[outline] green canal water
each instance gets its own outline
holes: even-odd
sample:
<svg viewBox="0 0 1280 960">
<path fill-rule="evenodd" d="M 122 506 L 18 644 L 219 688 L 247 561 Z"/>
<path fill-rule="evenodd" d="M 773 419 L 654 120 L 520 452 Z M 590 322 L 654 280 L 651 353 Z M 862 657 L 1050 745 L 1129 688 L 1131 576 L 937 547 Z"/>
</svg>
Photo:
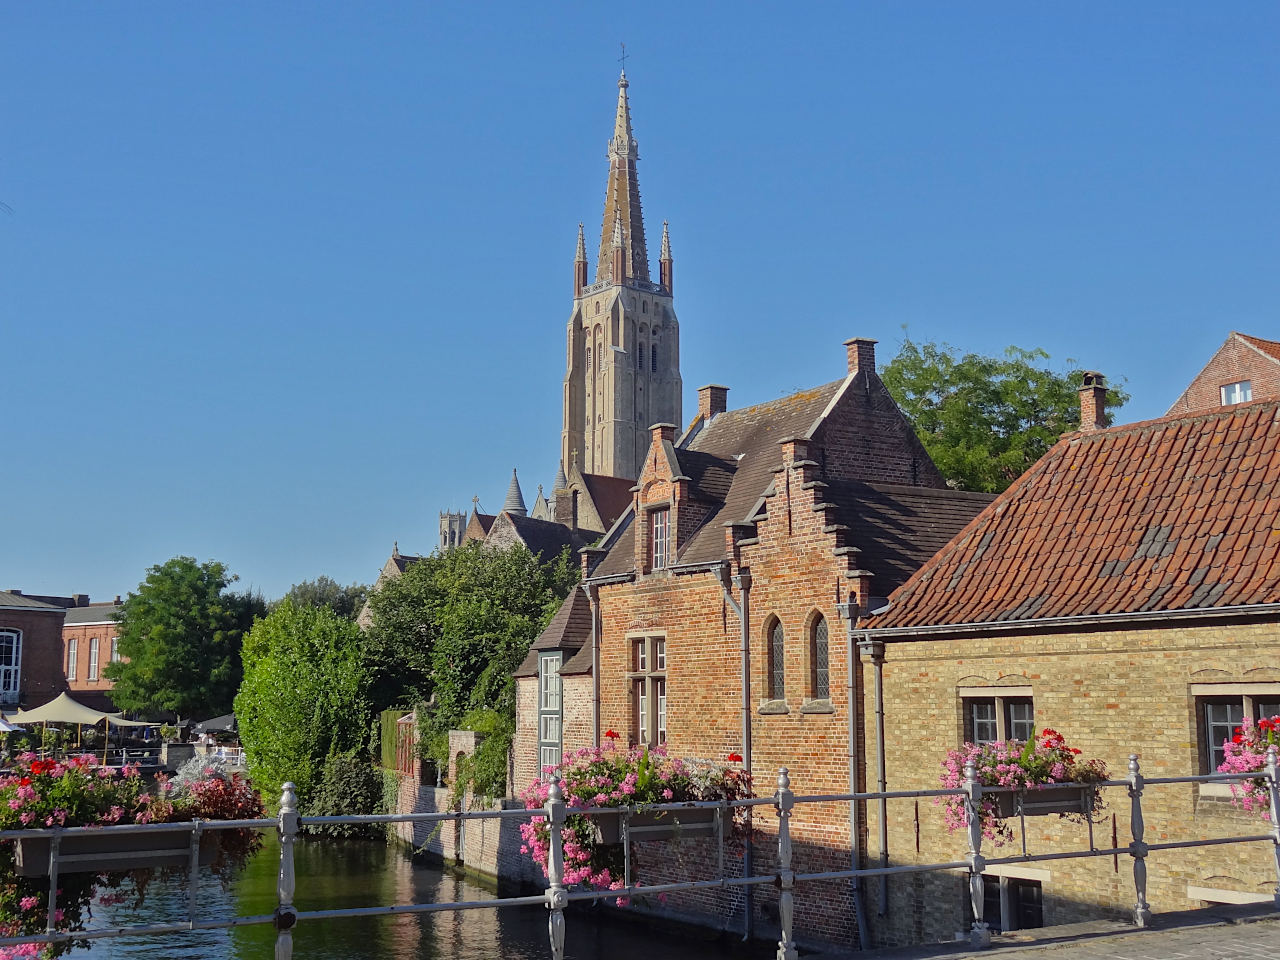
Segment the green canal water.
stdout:
<svg viewBox="0 0 1280 960">
<path fill-rule="evenodd" d="M 549 957 L 545 909 L 538 907 L 507 907 L 426 915 L 300 922 L 294 933 L 294 957 L 298 960 L 509 960 L 542 960 Z M 296 848 L 297 908 L 309 910 L 419 902 L 495 900 L 493 892 L 437 868 L 414 864 L 403 850 L 376 843 L 299 841 Z M 768 949 L 684 933 L 607 915 L 608 911 L 570 911 L 567 916 L 566 956 L 575 960 L 712 960 L 772 956 Z M 226 930 L 96 941 L 89 949 L 74 951 L 69 957 L 100 960 L 271 960 L 276 934 L 268 924 Z M 199 916 L 213 918 L 267 914 L 274 910 L 278 846 L 272 837 L 244 873 L 227 888 L 210 878 L 201 879 Z M 185 882 L 153 882 L 141 911 L 126 905 L 95 908 L 94 927 L 185 919 Z"/>
</svg>

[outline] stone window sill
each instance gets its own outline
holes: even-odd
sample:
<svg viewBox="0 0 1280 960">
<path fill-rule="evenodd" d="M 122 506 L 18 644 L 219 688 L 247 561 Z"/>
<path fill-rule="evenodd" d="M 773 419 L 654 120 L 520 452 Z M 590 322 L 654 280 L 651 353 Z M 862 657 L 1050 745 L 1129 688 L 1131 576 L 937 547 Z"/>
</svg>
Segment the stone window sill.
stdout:
<svg viewBox="0 0 1280 960">
<path fill-rule="evenodd" d="M 834 714 L 836 711 L 832 701 L 828 698 L 805 700 L 800 709 L 801 714 Z"/>
<path fill-rule="evenodd" d="M 1198 783 L 1199 797 L 1203 799 L 1219 799 L 1228 801 L 1232 799 L 1231 784 L 1222 782 L 1217 783 Z"/>
<path fill-rule="evenodd" d="M 790 713 L 789 709 L 785 700 L 767 700 L 761 703 L 757 710 L 760 715 L 785 715 Z"/>
</svg>

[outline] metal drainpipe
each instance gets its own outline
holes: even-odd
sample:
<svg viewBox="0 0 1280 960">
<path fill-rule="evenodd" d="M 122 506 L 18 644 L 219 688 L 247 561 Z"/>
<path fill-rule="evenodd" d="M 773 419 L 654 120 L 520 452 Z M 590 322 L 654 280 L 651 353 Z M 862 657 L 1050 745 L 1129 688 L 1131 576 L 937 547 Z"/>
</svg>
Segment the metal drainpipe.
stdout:
<svg viewBox="0 0 1280 960">
<path fill-rule="evenodd" d="M 592 623 L 591 631 L 592 651 L 592 706 L 593 746 L 597 748 L 601 746 L 601 724 L 600 720 L 601 706 L 600 662 L 600 631 L 598 586 L 584 584 L 583 588 L 587 593 L 591 607 Z"/>
<path fill-rule="evenodd" d="M 857 737 L 857 730 L 860 711 L 860 700 L 857 682 L 858 653 L 854 635 L 854 627 L 858 614 L 858 604 L 852 600 L 837 604 L 838 613 L 845 620 L 848 651 L 847 711 L 848 719 L 848 759 L 849 793 L 858 793 L 860 765 Z M 862 892 L 861 877 L 853 877 L 851 883 L 860 950 L 867 950 L 870 946 L 870 939 Z M 849 801 L 849 818 L 851 870 L 862 869 L 863 852 L 860 841 L 860 832 L 857 801 Z"/>
<path fill-rule="evenodd" d="M 883 641 L 869 640 L 865 631 L 858 647 L 871 656 L 874 668 L 874 680 L 877 754 L 877 791 L 882 793 L 887 791 L 884 718 L 883 684 L 883 669 L 885 648 Z M 887 801 L 882 797 L 879 801 L 879 830 L 880 864 L 883 869 L 888 867 Z M 880 877 L 880 900 L 878 912 L 882 917 L 887 913 L 888 876 L 883 873 Z"/>
<path fill-rule="evenodd" d="M 726 601 L 738 616 L 740 621 L 741 653 L 742 740 L 743 766 L 748 773 L 752 773 L 752 743 L 750 665 L 750 591 L 752 580 L 749 568 L 740 568 L 739 574 L 732 577 L 732 583 L 740 590 L 741 604 L 735 601 L 729 589 L 728 580 L 729 565 L 727 561 L 719 570 L 718 575 Z M 752 808 L 745 808 L 746 819 L 746 835 L 744 847 L 744 876 L 752 876 L 753 866 Z M 749 940 L 753 931 L 753 886 L 745 886 L 744 891 L 744 923 L 743 940 Z"/>
</svg>

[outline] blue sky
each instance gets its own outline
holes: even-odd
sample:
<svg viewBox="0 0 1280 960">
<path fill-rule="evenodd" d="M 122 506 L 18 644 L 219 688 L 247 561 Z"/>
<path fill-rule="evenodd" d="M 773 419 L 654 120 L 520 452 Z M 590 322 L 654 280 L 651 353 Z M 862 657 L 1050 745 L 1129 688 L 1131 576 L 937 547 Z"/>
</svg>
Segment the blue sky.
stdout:
<svg viewBox="0 0 1280 960">
<path fill-rule="evenodd" d="M 105 598 L 134 589 L 148 566 L 180 554 L 219 559 L 269 597 L 315 575 L 370 582 L 397 539 L 405 553 L 433 548 L 439 509 L 501 503 L 512 466 L 519 466 L 527 498 L 555 475 L 575 224 L 599 236 L 620 42 L 625 39 L 650 249 L 665 218 L 672 224 L 687 420 L 698 384 L 724 382 L 736 407 L 840 376 L 845 337 L 878 337 L 882 361 L 909 334 L 987 353 L 1018 343 L 1128 380 L 1127 421 L 1160 415 L 1232 328 L 1279 339 L 1280 8 L 1270 4 L 484 4 L 218 4 L 8 4 L 0 16 L 0 202 L 0 350 L 7 459 L 0 478 L 0 587 Z"/>
</svg>

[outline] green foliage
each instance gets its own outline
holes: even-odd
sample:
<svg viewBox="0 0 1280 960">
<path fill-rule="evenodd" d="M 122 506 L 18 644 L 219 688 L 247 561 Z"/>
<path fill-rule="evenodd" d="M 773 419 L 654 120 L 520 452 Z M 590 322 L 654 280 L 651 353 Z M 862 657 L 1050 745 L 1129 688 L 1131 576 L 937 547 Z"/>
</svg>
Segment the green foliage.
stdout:
<svg viewBox="0 0 1280 960">
<path fill-rule="evenodd" d="M 326 607 L 299 606 L 286 599 L 266 617 L 255 623 L 243 646 L 244 681 L 235 700 L 235 711 L 252 779 L 269 799 L 275 802 L 284 781 L 294 782 L 300 801 L 305 804 L 323 775 L 324 765 L 331 754 L 357 752 L 366 746 L 372 710 L 367 695 L 367 677 L 361 661 L 362 634 L 357 626 Z"/>
<path fill-rule="evenodd" d="M 113 682 L 112 699 L 120 709 L 146 714 L 170 711 L 182 717 L 213 716 L 228 713 L 241 679 L 240 646 L 254 619 L 266 610 L 260 595 L 232 593 L 226 588 L 237 579 L 224 565 L 213 560 L 200 564 L 190 557 L 177 557 L 161 565 L 151 567 L 136 593 L 131 593 L 117 613 L 120 661 L 106 664 L 104 673 Z"/>
<path fill-rule="evenodd" d="M 514 716 L 514 684 L 511 674 L 527 653 L 528 647 L 577 581 L 578 573 L 567 552 L 544 565 L 522 545 L 500 551 L 472 542 L 445 553 L 428 556 L 408 568 L 403 575 L 384 584 L 370 599 L 373 620 L 366 645 L 374 702 L 383 707 L 399 703 L 434 700 L 431 708 L 437 726 L 456 725 L 468 711 L 486 706 Z"/>
<path fill-rule="evenodd" d="M 396 769 L 397 752 L 398 720 L 407 713 L 409 709 L 392 707 L 381 711 L 379 717 L 380 745 L 380 766 L 391 771 Z"/>
<path fill-rule="evenodd" d="M 350 751 L 326 757 L 321 777 L 313 790 L 309 803 L 303 809 L 305 816 L 339 816 L 377 814 L 385 812 L 384 801 L 384 782 L 380 771 L 371 765 L 368 758 Z M 385 827 L 375 824 L 326 824 L 307 826 L 304 831 L 312 835 L 368 839 L 379 839 L 385 835 Z"/>
<path fill-rule="evenodd" d="M 460 759 L 453 788 L 454 800 L 461 800 L 465 790 L 470 789 L 474 796 L 490 800 L 505 795 L 507 782 L 507 762 L 514 731 L 514 717 L 486 708 L 470 712 L 462 720 L 458 728 L 473 731 L 484 735 L 473 754 Z"/>
<path fill-rule="evenodd" d="M 281 601 L 277 601 L 273 608 L 285 600 L 291 600 L 296 606 L 326 606 L 339 616 L 354 621 L 362 608 L 369 592 L 369 586 L 355 583 L 344 587 L 328 576 L 322 575 L 314 580 L 301 582 L 292 586 Z"/>
<path fill-rule="evenodd" d="M 1079 427 L 1079 390 L 1082 372 L 1068 359 L 1068 371 L 1059 374 L 1047 366 L 1049 355 L 1041 349 L 1025 350 L 1011 345 L 1002 358 L 958 353 L 953 347 L 929 341 L 919 344 L 906 337 L 897 356 L 881 371 L 881 377 L 940 471 L 952 486 L 969 490 L 1000 493 L 1057 442 L 1060 436 Z M 1129 399 L 1125 392 L 1110 388 L 1107 395 L 1108 410 L 1116 410 Z"/>
</svg>

